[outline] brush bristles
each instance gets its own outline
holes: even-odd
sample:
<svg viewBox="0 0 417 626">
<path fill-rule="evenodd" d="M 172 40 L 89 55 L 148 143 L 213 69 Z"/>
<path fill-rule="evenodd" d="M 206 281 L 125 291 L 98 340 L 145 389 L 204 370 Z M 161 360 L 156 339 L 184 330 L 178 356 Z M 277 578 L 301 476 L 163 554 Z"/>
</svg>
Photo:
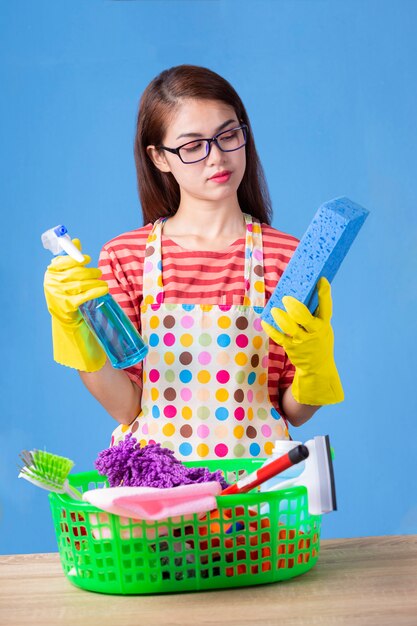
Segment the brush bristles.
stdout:
<svg viewBox="0 0 417 626">
<path fill-rule="evenodd" d="M 22 477 L 26 477 L 35 480 L 39 483 L 49 487 L 59 488 L 63 486 L 74 463 L 70 459 L 39 450 L 23 451 L 20 456 L 24 464 L 21 473 Z"/>
</svg>

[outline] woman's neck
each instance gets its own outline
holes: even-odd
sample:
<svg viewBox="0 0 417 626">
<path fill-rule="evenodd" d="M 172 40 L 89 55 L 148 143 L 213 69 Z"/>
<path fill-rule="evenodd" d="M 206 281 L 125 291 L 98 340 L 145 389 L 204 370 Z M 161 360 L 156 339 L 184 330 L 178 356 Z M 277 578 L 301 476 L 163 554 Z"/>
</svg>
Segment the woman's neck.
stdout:
<svg viewBox="0 0 417 626">
<path fill-rule="evenodd" d="M 171 239 L 183 247 L 190 250 L 209 250 L 213 251 L 225 249 L 238 239 L 245 237 L 246 231 L 245 219 L 240 207 L 227 213 L 221 210 L 217 211 L 187 211 L 180 207 L 174 216 L 168 219 L 163 225 L 163 235 Z"/>
<path fill-rule="evenodd" d="M 164 226 L 164 234 L 167 236 L 193 236 L 205 240 L 229 239 L 233 237 L 236 239 L 245 235 L 245 220 L 242 212 L 239 206 L 233 209 L 222 210 L 220 207 L 215 210 L 196 210 L 192 208 L 187 209 L 180 206 L 175 215 L 167 220 Z"/>
</svg>

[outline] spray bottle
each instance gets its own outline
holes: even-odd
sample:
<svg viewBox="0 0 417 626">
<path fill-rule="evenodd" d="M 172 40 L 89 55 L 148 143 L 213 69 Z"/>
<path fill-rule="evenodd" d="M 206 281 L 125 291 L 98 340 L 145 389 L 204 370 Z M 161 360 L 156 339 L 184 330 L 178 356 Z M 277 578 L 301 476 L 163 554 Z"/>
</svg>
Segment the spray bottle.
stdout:
<svg viewBox="0 0 417 626">
<path fill-rule="evenodd" d="M 85 321 L 104 349 L 113 367 L 119 369 L 123 369 L 142 361 L 148 352 L 147 346 L 128 317 L 109 293 L 103 296 L 93 299 L 82 304 L 79 309 Z M 73 243 L 65 225 L 59 225 L 41 234 L 41 239 L 44 247 L 56 255 L 62 252 L 66 253 L 78 262 L 84 262 L 84 256 Z"/>
</svg>

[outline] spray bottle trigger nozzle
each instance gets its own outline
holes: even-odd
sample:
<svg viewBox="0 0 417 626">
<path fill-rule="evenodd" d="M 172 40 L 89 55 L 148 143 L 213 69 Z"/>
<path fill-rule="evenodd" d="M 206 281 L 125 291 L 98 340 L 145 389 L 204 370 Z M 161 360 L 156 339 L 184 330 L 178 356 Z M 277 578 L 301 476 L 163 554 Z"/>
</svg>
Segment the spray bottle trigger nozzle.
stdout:
<svg viewBox="0 0 417 626">
<path fill-rule="evenodd" d="M 55 227 L 54 226 L 53 230 L 55 234 L 59 237 L 61 237 L 68 233 L 68 231 L 65 225 L 59 225 Z"/>
<path fill-rule="evenodd" d="M 84 256 L 73 243 L 67 229 L 64 225 L 59 225 L 50 229 L 42 234 L 41 238 L 43 246 L 55 255 L 59 254 L 63 251 L 77 261 L 81 263 L 84 262 Z"/>
</svg>

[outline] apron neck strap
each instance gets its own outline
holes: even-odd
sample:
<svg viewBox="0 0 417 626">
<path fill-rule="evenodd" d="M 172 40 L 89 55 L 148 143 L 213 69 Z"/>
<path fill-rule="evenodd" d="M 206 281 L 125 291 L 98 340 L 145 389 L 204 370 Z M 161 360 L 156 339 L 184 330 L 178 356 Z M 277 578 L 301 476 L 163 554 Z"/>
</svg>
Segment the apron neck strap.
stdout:
<svg viewBox="0 0 417 626">
<path fill-rule="evenodd" d="M 265 307 L 265 295 L 262 234 L 260 222 L 249 214 L 243 213 L 246 225 L 245 258 L 244 277 L 245 293 L 243 306 Z M 162 229 L 164 222 L 169 218 L 163 217 L 156 220 L 147 240 L 143 273 L 143 304 L 161 304 L 164 299 L 162 276 Z"/>
</svg>

